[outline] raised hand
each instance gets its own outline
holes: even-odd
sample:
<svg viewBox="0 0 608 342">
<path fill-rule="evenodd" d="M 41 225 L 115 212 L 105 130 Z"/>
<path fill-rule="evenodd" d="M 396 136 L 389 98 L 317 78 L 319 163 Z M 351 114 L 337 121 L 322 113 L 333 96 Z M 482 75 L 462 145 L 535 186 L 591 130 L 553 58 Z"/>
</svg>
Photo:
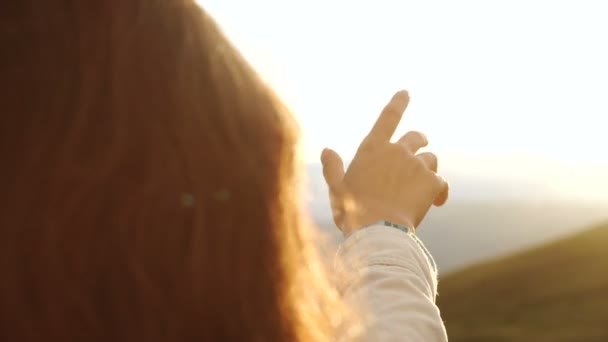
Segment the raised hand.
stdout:
<svg viewBox="0 0 608 342">
<path fill-rule="evenodd" d="M 438 161 L 436 156 L 429 152 L 417 154 L 418 150 L 428 144 L 426 137 L 420 132 L 410 131 L 394 143 L 389 142 L 398 125 L 409 102 L 409 95 L 405 90 L 396 93 L 383 110 L 367 137 L 362 142 L 346 173 L 341 157 L 332 149 L 324 149 L 321 156 L 325 180 L 328 184 L 334 221 L 344 234 L 381 220 L 385 220 L 415 228 L 422 221 L 432 204 L 439 206 L 446 202 L 449 188 L 447 182 L 437 174 Z"/>
</svg>

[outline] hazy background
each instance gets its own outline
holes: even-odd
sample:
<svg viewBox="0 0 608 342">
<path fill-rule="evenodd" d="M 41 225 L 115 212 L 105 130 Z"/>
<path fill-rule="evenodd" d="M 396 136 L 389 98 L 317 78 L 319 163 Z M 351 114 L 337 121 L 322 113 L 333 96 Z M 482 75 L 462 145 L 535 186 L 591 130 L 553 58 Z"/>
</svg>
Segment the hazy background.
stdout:
<svg viewBox="0 0 608 342">
<path fill-rule="evenodd" d="M 441 274 L 440 303 L 451 341 L 608 341 L 608 332 L 608 256 L 608 227 L 594 224 L 608 221 L 608 141 L 606 122 L 608 114 L 608 5 L 601 1 L 282 1 L 239 1 L 213 0 L 200 2 L 215 17 L 231 39 L 293 109 L 301 124 L 308 179 L 307 199 L 314 221 L 338 243 L 342 237 L 333 225 L 318 157 L 323 146 L 333 147 L 348 161 L 387 101 L 397 89 L 408 89 L 412 100 L 397 135 L 412 129 L 424 131 L 432 144 L 428 147 L 440 157 L 440 171 L 451 183 L 450 199 L 445 207 L 432 210 L 417 232 L 436 258 Z M 555 244 L 537 247 L 564 238 Z"/>
<path fill-rule="evenodd" d="M 451 198 L 445 209 L 433 210 L 419 231 L 446 270 L 491 255 L 542 242 L 608 217 L 608 137 L 604 123 L 608 112 L 608 75 L 607 10 L 602 1 L 319 1 L 240 1 L 211 0 L 200 2 L 218 21 L 228 35 L 293 109 L 302 126 L 304 154 L 308 162 L 311 212 L 322 227 L 332 231 L 326 192 L 317 161 L 322 147 L 335 148 L 346 159 L 350 159 L 382 107 L 395 91 L 402 88 L 409 89 L 412 100 L 397 136 L 415 128 L 426 133 L 431 143 L 429 148 L 440 157 L 440 171 L 451 183 Z"/>
</svg>

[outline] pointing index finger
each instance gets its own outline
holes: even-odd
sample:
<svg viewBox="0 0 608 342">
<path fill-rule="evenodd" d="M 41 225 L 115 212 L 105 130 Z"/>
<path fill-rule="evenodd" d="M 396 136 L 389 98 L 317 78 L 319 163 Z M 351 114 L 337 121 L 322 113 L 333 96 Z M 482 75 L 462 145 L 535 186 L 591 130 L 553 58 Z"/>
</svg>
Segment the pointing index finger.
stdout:
<svg viewBox="0 0 608 342">
<path fill-rule="evenodd" d="M 409 102 L 409 95 L 407 91 L 403 90 L 396 93 L 382 111 L 379 117 L 368 135 L 368 138 L 384 140 L 389 141 L 393 135 L 398 125 Z"/>
</svg>

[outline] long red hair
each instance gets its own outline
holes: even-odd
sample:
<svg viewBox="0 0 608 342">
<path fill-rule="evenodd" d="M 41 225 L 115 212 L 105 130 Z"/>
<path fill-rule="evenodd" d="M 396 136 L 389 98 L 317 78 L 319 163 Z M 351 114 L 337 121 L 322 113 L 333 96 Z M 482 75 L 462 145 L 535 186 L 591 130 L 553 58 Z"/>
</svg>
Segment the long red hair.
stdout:
<svg viewBox="0 0 608 342">
<path fill-rule="evenodd" d="M 62 340 L 103 341 L 255 340 L 260 341 L 329 340 L 345 312 L 321 267 L 299 199 L 298 185 L 297 126 L 287 109 L 222 34 L 214 22 L 191 1 L 166 0 L 98 1 L 5 1 L 0 7 L 0 75 L 0 190 L 0 341 Z"/>
</svg>

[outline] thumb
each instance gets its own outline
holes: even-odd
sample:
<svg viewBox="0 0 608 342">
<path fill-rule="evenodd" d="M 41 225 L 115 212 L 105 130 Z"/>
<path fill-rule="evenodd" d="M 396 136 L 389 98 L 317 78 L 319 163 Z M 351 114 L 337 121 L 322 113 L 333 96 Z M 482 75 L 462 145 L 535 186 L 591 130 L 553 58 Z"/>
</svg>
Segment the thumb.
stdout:
<svg viewBox="0 0 608 342">
<path fill-rule="evenodd" d="M 344 176 L 344 165 L 342 160 L 338 154 L 334 151 L 330 149 L 326 148 L 321 152 L 321 160 L 323 168 L 323 174 L 326 182 L 330 189 L 338 187 L 342 180 Z"/>
</svg>

